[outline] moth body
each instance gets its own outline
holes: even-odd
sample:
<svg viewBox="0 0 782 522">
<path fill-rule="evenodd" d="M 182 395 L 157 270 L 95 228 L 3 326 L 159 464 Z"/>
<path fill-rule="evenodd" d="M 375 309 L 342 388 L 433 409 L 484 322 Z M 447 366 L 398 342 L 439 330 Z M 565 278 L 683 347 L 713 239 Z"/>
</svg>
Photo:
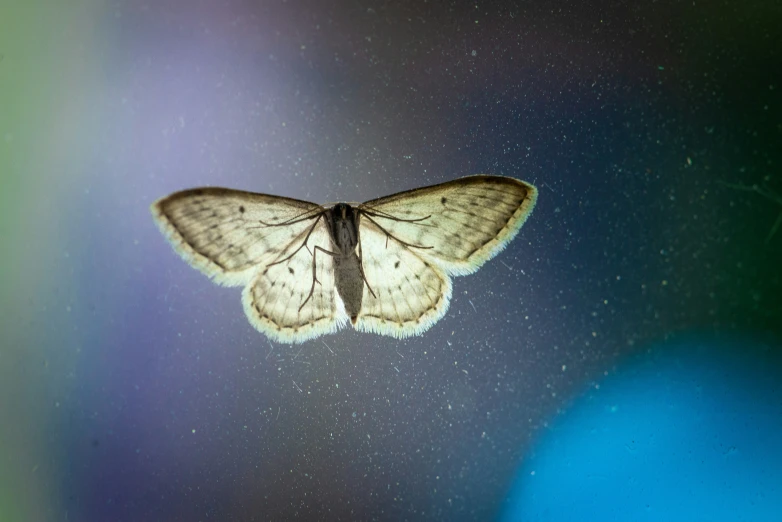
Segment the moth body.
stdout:
<svg viewBox="0 0 782 522">
<path fill-rule="evenodd" d="M 334 250 L 332 254 L 334 263 L 336 289 L 344 304 L 346 312 L 354 326 L 361 310 L 364 285 L 363 277 L 361 271 L 361 262 L 358 256 L 357 248 L 359 239 L 359 214 L 355 208 L 345 203 L 338 203 L 324 213 L 324 217 L 328 225 L 331 240 Z"/>
</svg>

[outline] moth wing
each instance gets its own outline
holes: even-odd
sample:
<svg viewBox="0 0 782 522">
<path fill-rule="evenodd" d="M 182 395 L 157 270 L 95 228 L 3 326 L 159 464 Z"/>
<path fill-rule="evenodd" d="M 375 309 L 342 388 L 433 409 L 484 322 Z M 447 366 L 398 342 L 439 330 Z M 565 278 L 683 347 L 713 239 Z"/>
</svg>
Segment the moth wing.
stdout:
<svg viewBox="0 0 782 522">
<path fill-rule="evenodd" d="M 345 325 L 348 319 L 344 306 L 336 291 L 333 258 L 320 250 L 332 250 L 330 236 L 324 220 L 319 217 L 316 222 L 309 221 L 311 229 L 305 229 L 278 254 L 279 263 L 263 266 L 243 292 L 242 301 L 246 315 L 255 328 L 274 340 L 287 343 L 305 341 L 323 334 L 332 333 Z"/>
<path fill-rule="evenodd" d="M 449 305 L 452 289 L 450 277 L 440 268 L 411 249 L 390 238 L 378 227 L 369 220 L 362 219 L 360 223 L 360 252 L 365 280 L 361 309 L 355 327 L 359 330 L 401 338 L 419 334 L 428 329 L 445 314 Z"/>
<path fill-rule="evenodd" d="M 425 248 L 415 250 L 417 255 L 432 262 L 451 275 L 462 275 L 472 273 L 503 249 L 518 232 L 533 210 L 537 199 L 537 189 L 529 183 L 506 177 L 480 175 L 465 177 L 441 184 L 407 191 L 363 203 L 359 208 L 362 213 L 362 225 L 368 218 L 390 235 L 407 244 Z"/>
<path fill-rule="evenodd" d="M 313 219 L 302 219 L 308 216 L 315 218 L 324 208 L 313 203 L 287 198 L 221 188 L 199 188 L 174 193 L 153 203 L 150 208 L 156 224 L 175 250 L 184 260 L 222 285 L 231 286 L 241 286 L 250 282 L 260 266 L 267 264 L 277 258 L 302 232 L 312 225 Z"/>
</svg>

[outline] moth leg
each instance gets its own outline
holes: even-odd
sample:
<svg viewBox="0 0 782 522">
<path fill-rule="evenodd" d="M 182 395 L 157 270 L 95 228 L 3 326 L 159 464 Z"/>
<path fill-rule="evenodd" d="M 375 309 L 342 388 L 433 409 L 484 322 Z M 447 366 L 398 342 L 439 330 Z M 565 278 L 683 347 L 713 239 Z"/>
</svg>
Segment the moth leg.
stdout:
<svg viewBox="0 0 782 522">
<path fill-rule="evenodd" d="M 337 254 L 329 251 L 317 245 L 314 248 L 312 267 L 312 276 L 313 280 L 312 282 L 311 289 L 307 297 L 300 307 L 299 313 L 312 296 L 314 292 L 315 283 L 321 284 L 317 278 L 316 267 L 316 255 L 318 251 L 320 251 L 333 257 L 337 255 Z"/>
<path fill-rule="evenodd" d="M 316 211 L 312 210 L 318 215 L 308 215 L 311 211 L 306 212 L 301 215 L 279 223 L 266 223 L 262 220 L 258 220 L 258 222 L 265 226 L 285 226 L 297 223 L 318 217 L 323 214 L 324 211 L 321 208 Z"/>
<path fill-rule="evenodd" d="M 362 212 L 370 216 L 378 217 L 400 222 L 412 223 L 416 223 L 427 219 L 431 217 L 431 214 L 421 218 L 417 218 L 409 219 L 399 218 L 381 211 L 371 210 L 362 209 Z"/>
<path fill-rule="evenodd" d="M 274 262 L 267 265 L 267 268 L 274 265 L 282 263 L 289 260 L 297 254 L 301 249 L 307 245 L 307 242 L 319 221 L 322 218 L 323 214 L 320 214 L 310 228 L 301 246 L 300 246 L 291 254 L 283 259 Z"/>
<path fill-rule="evenodd" d="M 398 238 L 389 232 L 375 221 L 369 214 L 364 213 L 365 217 L 382 231 L 386 234 L 386 248 L 388 241 L 389 237 L 395 239 L 399 243 L 404 246 L 412 248 L 427 249 L 433 248 L 433 246 L 424 246 L 411 244 L 403 241 Z"/>
</svg>

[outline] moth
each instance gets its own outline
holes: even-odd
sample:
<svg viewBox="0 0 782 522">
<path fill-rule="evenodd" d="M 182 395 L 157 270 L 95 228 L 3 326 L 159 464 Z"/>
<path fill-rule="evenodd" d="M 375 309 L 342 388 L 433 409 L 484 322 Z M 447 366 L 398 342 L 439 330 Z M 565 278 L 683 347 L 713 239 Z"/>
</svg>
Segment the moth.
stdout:
<svg viewBox="0 0 782 522">
<path fill-rule="evenodd" d="M 159 228 L 181 258 L 223 286 L 243 286 L 242 303 L 250 323 L 258 330 L 277 342 L 296 343 L 334 332 L 350 322 L 357 330 L 402 338 L 423 333 L 446 313 L 452 293 L 451 276 L 469 275 L 502 250 L 518 232 L 535 207 L 538 191 L 533 185 L 510 177 L 475 175 L 432 186 L 411 190 L 361 203 L 341 203 L 322 205 L 284 197 L 220 188 L 198 188 L 176 192 L 153 203 L 150 209 Z"/>
</svg>

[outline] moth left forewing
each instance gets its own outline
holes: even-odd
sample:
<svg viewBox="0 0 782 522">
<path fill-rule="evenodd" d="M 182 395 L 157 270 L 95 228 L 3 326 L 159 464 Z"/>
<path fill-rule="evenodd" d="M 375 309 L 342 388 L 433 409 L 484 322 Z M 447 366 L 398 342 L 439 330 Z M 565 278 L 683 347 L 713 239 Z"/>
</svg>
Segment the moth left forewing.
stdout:
<svg viewBox="0 0 782 522">
<path fill-rule="evenodd" d="M 437 266 L 419 255 L 415 249 L 410 249 L 393 239 L 388 238 L 384 232 L 370 221 L 362 219 L 360 227 L 362 264 L 365 280 L 361 311 L 355 326 L 358 330 L 401 338 L 419 334 L 427 330 L 444 315 L 448 308 L 452 290 L 450 278 Z"/>
<path fill-rule="evenodd" d="M 323 209 L 314 203 L 287 198 L 214 187 L 208 187 L 181 191 L 160 199 L 151 205 L 151 211 L 158 227 L 180 256 L 191 265 L 221 284 L 229 286 L 245 285 L 253 278 L 258 266 L 272 259 L 302 231 L 312 224 L 313 219 L 297 219 L 315 215 Z M 279 224 L 291 222 L 284 226 Z"/>
<path fill-rule="evenodd" d="M 242 299 L 245 312 L 252 326 L 278 342 L 303 342 L 320 335 L 335 332 L 347 323 L 347 315 L 336 293 L 334 278 L 334 263 L 332 257 L 319 251 L 315 247 L 330 249 L 329 233 L 322 218 L 316 224 L 310 223 L 314 228 L 307 239 L 308 229 L 303 232 L 277 256 L 278 263 L 265 265 L 260 269 L 251 283 L 245 288 Z M 315 268 L 317 282 L 313 280 L 313 263 Z M 301 247 L 306 238 L 307 246 Z"/>
<path fill-rule="evenodd" d="M 417 252 L 421 257 L 426 258 L 450 274 L 461 275 L 472 273 L 503 249 L 518 232 L 534 208 L 538 193 L 534 186 L 516 179 L 497 176 L 469 176 L 438 185 L 403 192 L 364 203 L 359 207 L 363 214 L 362 219 L 369 218 L 389 234 L 408 244 L 429 248 Z"/>
</svg>

